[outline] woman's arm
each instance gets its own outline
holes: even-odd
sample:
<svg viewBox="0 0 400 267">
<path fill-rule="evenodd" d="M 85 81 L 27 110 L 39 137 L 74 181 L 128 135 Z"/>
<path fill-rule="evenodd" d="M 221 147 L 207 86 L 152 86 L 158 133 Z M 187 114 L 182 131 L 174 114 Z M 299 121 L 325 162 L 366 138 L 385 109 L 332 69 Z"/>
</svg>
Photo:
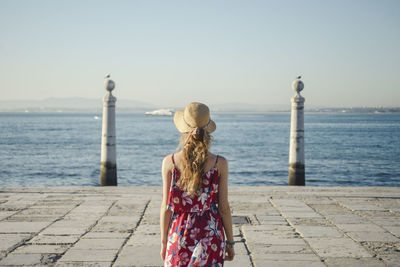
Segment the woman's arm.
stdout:
<svg viewBox="0 0 400 267">
<path fill-rule="evenodd" d="M 161 242 L 161 250 L 160 254 L 163 261 L 164 261 L 166 252 L 167 243 L 167 239 L 170 221 L 172 215 L 172 211 L 167 209 L 167 204 L 169 192 L 170 185 L 171 183 L 172 171 L 173 163 L 172 165 L 171 155 L 167 155 L 164 159 L 162 163 L 162 168 L 163 190 L 163 197 L 160 210 L 160 220 Z"/>
<path fill-rule="evenodd" d="M 230 242 L 234 241 L 233 237 L 232 222 L 231 214 L 228 199 L 228 161 L 224 158 L 222 156 L 218 162 L 218 168 L 220 175 L 219 185 L 218 204 L 218 209 L 220 216 L 221 214 L 222 221 L 226 236 L 226 240 Z M 233 260 L 235 254 L 233 246 L 227 245 L 226 248 L 226 253 L 225 260 L 229 261 Z"/>
</svg>

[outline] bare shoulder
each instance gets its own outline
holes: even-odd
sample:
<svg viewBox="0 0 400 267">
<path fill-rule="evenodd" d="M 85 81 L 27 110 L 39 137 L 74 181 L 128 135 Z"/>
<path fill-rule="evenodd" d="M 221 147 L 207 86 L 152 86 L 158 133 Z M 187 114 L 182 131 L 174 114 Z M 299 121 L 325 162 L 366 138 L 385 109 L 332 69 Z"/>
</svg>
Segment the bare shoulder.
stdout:
<svg viewBox="0 0 400 267">
<path fill-rule="evenodd" d="M 171 169 L 173 165 L 172 158 L 172 154 L 168 154 L 170 155 L 165 156 L 162 162 L 162 168 L 165 169 Z"/>
<path fill-rule="evenodd" d="M 218 155 L 218 159 L 217 166 L 218 170 L 223 173 L 228 171 L 228 161 L 225 157 Z"/>
<path fill-rule="evenodd" d="M 228 165 L 228 162 L 226 158 L 222 156 L 218 155 L 218 163 L 216 163 L 220 166 Z"/>
</svg>

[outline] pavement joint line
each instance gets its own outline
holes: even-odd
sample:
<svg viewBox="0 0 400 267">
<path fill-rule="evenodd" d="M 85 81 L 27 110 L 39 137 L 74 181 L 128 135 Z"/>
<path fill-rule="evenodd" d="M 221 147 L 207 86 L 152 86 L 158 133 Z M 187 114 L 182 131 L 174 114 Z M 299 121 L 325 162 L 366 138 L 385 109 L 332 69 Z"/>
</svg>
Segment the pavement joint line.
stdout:
<svg viewBox="0 0 400 267">
<path fill-rule="evenodd" d="M 384 229 L 384 230 L 388 232 L 394 236 L 397 237 L 391 233 L 383 226 L 381 226 L 377 224 L 373 221 L 369 219 L 369 217 L 363 214 L 356 210 L 354 210 L 354 211 L 342 204 L 340 201 L 336 200 L 334 200 L 338 202 L 338 205 L 345 209 L 350 211 L 351 213 L 359 216 L 363 218 L 369 222 L 370 223 Z M 388 209 L 384 208 L 387 210 L 397 216 L 398 215 L 392 212 Z M 326 219 L 328 219 L 327 217 Z"/>
<path fill-rule="evenodd" d="M 256 267 L 256 266 L 252 253 L 249 248 L 247 244 L 247 241 L 244 234 L 243 226 L 242 224 L 239 228 L 240 235 L 243 243 L 248 254 L 250 262 L 252 266 L 252 267 Z"/>
<path fill-rule="evenodd" d="M 37 201 L 20 210 L 19 210 L 16 212 L 0 220 L 1 221 L 3 221 L 7 219 L 12 216 L 17 215 L 23 211 L 28 209 L 36 204 L 39 200 L 37 200 Z M 8 201 L 7 199 L 7 201 L 6 204 Z"/>
<path fill-rule="evenodd" d="M 394 235 L 383 226 L 381 226 L 372 221 L 366 216 L 361 213 L 359 213 L 356 211 L 354 211 L 342 204 L 339 200 L 335 199 L 335 200 L 339 206 L 340 206 L 344 209 L 348 210 L 353 214 L 357 215 L 363 218 L 369 222 L 370 223 L 385 230 L 388 233 L 397 238 L 398 237 Z M 376 258 L 381 261 L 384 262 L 382 258 L 375 252 L 369 248 L 365 246 L 364 246 L 367 242 L 360 241 L 356 240 L 350 236 L 345 232 L 340 229 L 336 224 L 334 224 L 336 228 L 337 228 L 342 232 L 343 232 L 345 236 L 349 238 L 355 242 L 360 244 L 373 258 Z M 327 220 L 331 222 L 329 219 L 324 216 Z"/>
<path fill-rule="evenodd" d="M 270 200 L 269 200 L 272 206 L 279 212 L 281 216 L 294 231 L 295 232 L 299 234 L 299 236 L 305 243 L 308 247 L 314 254 L 314 255 L 318 257 L 323 264 L 327 266 L 325 262 L 325 259 L 319 256 L 317 252 L 313 249 L 307 240 L 300 235 L 300 233 L 298 233 L 296 227 L 285 217 L 284 217 L 279 209 L 272 200 L 273 200 L 272 196 Z M 312 209 L 312 207 L 311 207 L 302 200 L 300 198 L 299 201 L 302 201 L 304 204 Z"/>
<path fill-rule="evenodd" d="M 340 229 L 337 225 L 330 220 L 324 215 L 319 212 L 312 207 L 309 208 L 312 208 L 317 213 L 324 217 L 325 218 L 327 222 L 331 223 L 339 232 L 344 234 L 344 236 L 349 238 L 356 243 L 360 244 L 372 257 L 373 258 L 375 258 L 380 261 L 386 265 L 387 265 L 386 262 L 373 251 L 369 248 L 365 246 L 366 242 L 359 242 L 348 235 L 347 234 L 344 230 Z M 370 223 L 377 226 L 382 228 L 388 232 L 386 229 L 376 224 L 370 220 L 365 216 L 361 215 L 363 214 L 358 214 L 352 210 L 343 205 L 337 200 L 336 199 L 333 201 L 337 202 L 337 205 L 343 208 L 348 210 L 354 214 L 359 215 L 359 216 L 364 218 Z"/>
<path fill-rule="evenodd" d="M 110 206 L 105 213 L 96 220 L 96 222 L 91 225 L 86 232 L 81 235 L 75 242 L 70 245 L 69 246 L 63 253 L 59 254 L 58 255 L 55 262 L 52 263 L 55 264 L 58 260 L 64 256 L 66 252 L 78 242 L 79 242 L 80 239 L 94 228 L 98 223 L 110 210 L 116 203 L 117 201 L 115 200 Z M 85 202 L 83 200 L 79 205 L 75 206 L 75 208 L 71 209 L 68 213 L 63 216 L 64 217 L 74 209 L 76 208 L 81 205 L 81 204 Z"/>
<path fill-rule="evenodd" d="M 0 220 L 0 221 L 4 221 L 8 219 L 8 218 L 18 214 L 18 213 L 22 211 L 23 210 L 19 211 L 8 216 L 3 218 L 3 219 Z"/>
<path fill-rule="evenodd" d="M 260 225 L 261 224 L 256 214 L 253 214 L 254 218 L 256 219 L 257 225 Z"/>
<path fill-rule="evenodd" d="M 2 258 L 6 258 L 7 256 L 18 248 L 25 244 L 27 242 L 28 242 L 38 235 L 46 229 L 52 225 L 56 222 L 62 219 L 74 209 L 78 206 L 81 204 L 79 204 L 77 205 L 69 210 L 69 211 L 60 217 L 58 218 L 48 225 L 40 230 L 40 231 L 31 234 L 30 237 L 24 239 L 13 247 L 13 248 L 5 253 Z M 36 202 L 29 206 L 29 207 L 33 206 Z M 22 209 L 21 211 L 27 209 L 29 208 L 24 208 L 26 209 Z M 18 213 L 13 214 L 14 215 Z"/>
<path fill-rule="evenodd" d="M 318 214 L 320 215 L 328 222 L 333 226 L 330 226 L 336 228 L 337 231 L 341 233 L 345 235 L 344 236 L 349 238 L 353 241 L 357 243 L 359 243 L 358 242 L 347 235 L 344 231 L 345 230 L 340 229 L 337 225 L 330 220 L 323 214 L 322 214 L 312 207 L 309 207 L 312 209 Z M 337 205 L 345 209 L 348 209 L 345 206 L 339 205 L 339 203 L 337 203 Z M 368 252 L 369 252 L 363 245 L 362 247 Z M 327 258 L 322 258 L 322 261 L 325 261 L 326 259 Z M 373 258 L 374 257 L 377 255 L 371 254 Z M 305 239 L 304 241 L 309 245 L 307 241 Z M 318 256 L 319 257 L 317 253 L 313 252 Z"/>
<path fill-rule="evenodd" d="M 124 241 L 120 248 L 119 249 L 112 262 L 111 263 L 110 267 L 112 267 L 115 263 L 117 259 L 123 248 L 129 240 L 134 234 L 141 223 L 142 220 L 149 205 L 151 201 L 152 200 L 148 200 L 146 204 L 136 225 L 132 231 L 127 237 Z"/>
</svg>

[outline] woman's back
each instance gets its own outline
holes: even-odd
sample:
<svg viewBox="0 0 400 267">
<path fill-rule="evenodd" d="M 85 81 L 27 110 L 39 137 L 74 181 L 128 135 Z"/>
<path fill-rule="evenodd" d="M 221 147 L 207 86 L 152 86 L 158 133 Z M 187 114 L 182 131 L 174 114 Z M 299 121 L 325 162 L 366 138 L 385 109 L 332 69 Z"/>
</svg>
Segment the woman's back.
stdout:
<svg viewBox="0 0 400 267">
<path fill-rule="evenodd" d="M 174 153 L 171 157 L 174 166 L 173 171 L 171 184 L 168 201 L 168 208 L 176 212 L 204 212 L 210 209 L 213 204 L 215 208 L 217 208 L 218 202 L 218 192 L 219 174 L 217 166 L 219 157 L 214 155 L 211 157 L 214 161 L 212 167 L 208 171 L 204 172 L 204 175 L 202 185 L 197 194 L 193 195 L 190 194 L 179 187 L 178 183 L 181 176 L 181 172 L 177 166 L 177 161 Z"/>
<path fill-rule="evenodd" d="M 204 173 L 203 184 L 198 193 L 194 195 L 191 195 L 179 188 L 178 183 L 181 173 L 177 165 L 179 158 L 175 160 L 175 155 L 171 155 L 171 159 L 174 166 L 168 200 L 168 208 L 173 211 L 170 230 L 168 234 L 168 240 L 166 252 L 165 266 L 185 266 L 193 264 L 196 266 L 202 266 L 208 264 L 214 266 L 223 265 L 223 258 L 224 254 L 225 240 L 221 218 L 218 212 L 218 191 L 219 175 L 217 165 L 219 157 L 213 157 L 215 161 L 212 167 Z"/>
<path fill-rule="evenodd" d="M 226 260 L 232 260 L 234 256 L 232 224 L 228 199 L 228 165 L 226 160 L 209 152 L 210 145 L 212 138 L 210 134 L 216 129 L 215 122 L 211 120 L 208 107 L 204 104 L 193 102 L 183 110 L 174 112 L 174 123 L 181 134 L 180 152 L 165 157 L 162 166 L 163 188 L 163 198 L 160 213 L 161 239 L 161 256 L 164 261 L 165 266 L 223 266 L 226 248 Z M 224 229 L 228 239 L 225 244 Z"/>
</svg>

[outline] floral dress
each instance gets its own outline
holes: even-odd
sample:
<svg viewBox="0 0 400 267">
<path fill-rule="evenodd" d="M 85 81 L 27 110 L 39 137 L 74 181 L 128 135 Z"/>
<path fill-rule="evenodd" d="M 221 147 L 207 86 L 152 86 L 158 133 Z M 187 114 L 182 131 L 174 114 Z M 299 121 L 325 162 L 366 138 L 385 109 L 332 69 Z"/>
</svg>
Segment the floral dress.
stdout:
<svg viewBox="0 0 400 267">
<path fill-rule="evenodd" d="M 218 160 L 218 156 L 214 167 L 206 173 L 203 179 L 203 184 L 199 196 L 190 196 L 179 188 L 176 183 L 180 176 L 180 171 L 175 167 L 174 156 L 173 154 L 172 159 L 174 166 L 168 200 L 168 209 L 173 211 L 168 237 L 164 266 L 223 266 L 225 250 L 225 239 L 222 221 L 217 209 L 218 197 L 218 190 L 219 174 L 216 165 Z"/>
</svg>

